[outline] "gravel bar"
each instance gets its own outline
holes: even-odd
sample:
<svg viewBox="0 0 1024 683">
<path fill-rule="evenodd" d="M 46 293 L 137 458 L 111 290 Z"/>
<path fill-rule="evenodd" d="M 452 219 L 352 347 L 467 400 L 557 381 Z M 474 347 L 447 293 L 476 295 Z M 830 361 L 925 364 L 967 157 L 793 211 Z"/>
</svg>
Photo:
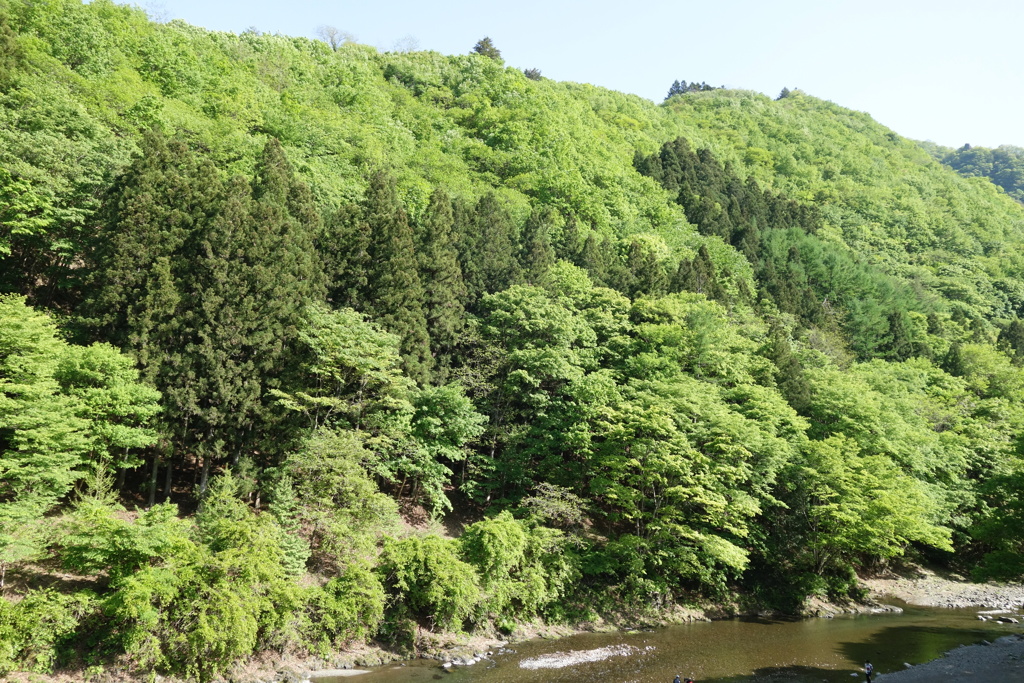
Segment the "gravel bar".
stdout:
<svg viewBox="0 0 1024 683">
<path fill-rule="evenodd" d="M 896 672 L 876 675 L 875 680 L 881 683 L 919 683 L 941 681 L 956 681 L 960 683 L 1010 683 L 1024 681 L 1024 636 L 1015 634 L 1003 637 L 991 643 L 962 646 L 933 661 Z"/>
</svg>

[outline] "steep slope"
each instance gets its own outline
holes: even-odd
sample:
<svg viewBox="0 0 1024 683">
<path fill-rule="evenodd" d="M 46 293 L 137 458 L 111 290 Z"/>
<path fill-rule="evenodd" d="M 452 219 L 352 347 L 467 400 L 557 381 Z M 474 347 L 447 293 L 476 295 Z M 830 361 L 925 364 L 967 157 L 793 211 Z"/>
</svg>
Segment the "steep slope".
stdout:
<svg viewBox="0 0 1024 683">
<path fill-rule="evenodd" d="M 795 91 L 777 101 L 749 91 L 701 90 L 675 95 L 662 105 L 588 85 L 536 80 L 481 54 L 396 53 L 253 32 L 236 35 L 149 21 L 141 11 L 108 2 L 0 0 L 0 476 L 0 577 L 16 576 L 18 600 L 0 600 L 0 674 L 27 667 L 48 672 L 55 661 L 213 680 L 250 655 L 291 649 L 323 657 L 371 637 L 412 652 L 428 630 L 514 630 L 520 622 L 655 616 L 681 602 L 735 599 L 796 610 L 807 596 L 857 596 L 857 570 L 920 552 L 981 576 L 1021 577 L 1024 407 L 1023 208 L 985 179 L 963 177 L 869 117 Z M 400 510 L 408 517 L 454 513 L 466 527 L 457 539 L 401 527 Z M 58 567 L 98 581 L 32 591 L 32 572 Z"/>
<path fill-rule="evenodd" d="M 1024 213 L 987 184 L 964 179 L 933 162 L 919 147 L 861 114 L 795 91 L 778 102 L 752 92 L 716 90 L 673 97 L 664 106 L 587 85 L 534 80 L 479 55 L 445 56 L 434 53 L 380 53 L 362 45 L 342 45 L 335 51 L 322 42 L 273 35 L 216 33 L 179 23 L 152 24 L 140 11 L 106 2 L 85 5 L 69 0 L 44 4 L 8 2 L 6 25 L 20 36 L 3 92 L 0 165 L 12 177 L 3 180 L 10 207 L 14 256 L 32 284 L 46 267 L 67 267 L 104 180 L 124 165 L 141 131 L 155 124 L 184 132 L 227 171 L 248 173 L 266 134 L 278 137 L 326 212 L 361 196 L 366 168 L 387 167 L 399 176 L 400 192 L 414 217 L 426 208 L 432 187 L 440 185 L 459 196 L 474 197 L 496 187 L 521 220 L 537 202 L 574 214 L 594 229 L 617 236 L 653 231 L 674 246 L 695 245 L 690 228 L 657 187 L 631 169 L 633 152 L 652 153 L 663 143 L 681 135 L 769 187 L 820 208 L 826 224 L 823 236 L 844 244 L 896 276 L 917 283 L 981 317 L 1006 318 L 1024 306 L 1020 285 Z M 47 262 L 26 255 L 27 250 L 48 252 Z"/>
<path fill-rule="evenodd" d="M 1000 318 L 1021 315 L 1024 292 L 1018 283 L 1024 266 L 1018 246 L 1024 238 L 1024 211 L 989 183 L 961 177 L 940 166 L 917 145 L 873 121 L 866 115 L 796 92 L 776 102 L 756 93 L 713 91 L 672 99 L 666 105 L 682 121 L 718 143 L 711 146 L 723 159 L 730 159 L 762 182 L 819 207 L 826 223 L 824 235 L 843 243 L 891 273 L 935 292 L 951 304 L 979 317 Z"/>
<path fill-rule="evenodd" d="M 1010 145 L 1002 145 L 993 149 L 978 147 L 967 144 L 956 150 L 929 143 L 921 143 L 922 147 L 938 160 L 966 177 L 986 177 L 1019 202 L 1024 203 L 1024 149 Z"/>
</svg>

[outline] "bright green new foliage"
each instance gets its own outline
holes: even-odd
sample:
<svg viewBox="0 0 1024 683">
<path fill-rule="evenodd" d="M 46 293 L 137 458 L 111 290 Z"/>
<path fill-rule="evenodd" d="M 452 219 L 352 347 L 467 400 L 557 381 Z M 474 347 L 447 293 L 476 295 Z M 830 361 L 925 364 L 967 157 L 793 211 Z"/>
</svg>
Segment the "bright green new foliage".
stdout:
<svg viewBox="0 0 1024 683">
<path fill-rule="evenodd" d="M 440 629 L 461 631 L 478 606 L 481 596 L 477 575 L 473 568 L 459 557 L 458 544 L 434 535 L 408 537 L 402 540 L 388 539 L 385 543 L 377 571 L 389 597 L 389 616 L 393 619 L 406 615 L 429 619 L 430 623 Z"/>
<path fill-rule="evenodd" d="M 681 603 L 725 599 L 799 611 L 808 595 L 858 596 L 856 572 L 903 556 L 941 558 L 955 571 L 1005 578 L 1021 576 L 1020 434 L 1024 433 L 1024 209 L 1015 201 L 1020 150 L 922 147 L 861 114 L 790 89 L 779 98 L 679 81 L 664 104 L 506 67 L 488 40 L 467 55 L 377 50 L 324 30 L 324 41 L 247 31 L 238 35 L 149 20 L 141 10 L 103 0 L 0 0 L 0 589 L 0 669 L 103 666 L 136 674 L 215 680 L 252 655 L 308 651 L 326 659 L 371 637 L 419 653 L 427 630 L 514 632 L 520 620 L 664 615 Z M 29 574 L 58 569 L 96 585 L 97 596 L 22 589 Z M 409 530 L 457 521 L 464 531 L 457 540 Z M 171 502 L 140 509 L 138 494 L 145 484 Z"/>
<path fill-rule="evenodd" d="M 138 463 L 138 449 L 155 443 L 156 435 L 147 425 L 158 411 L 158 393 L 138 382 L 138 374 L 128 359 L 106 343 L 86 347 L 71 346 L 58 338 L 55 323 L 47 316 L 26 306 L 23 297 L 0 297 L 0 587 L 9 564 L 39 555 L 45 523 L 41 518 L 55 506 L 88 471 Z"/>
<path fill-rule="evenodd" d="M 51 673 L 55 667 L 70 658 L 74 650 L 77 635 L 76 630 L 83 618 L 93 613 L 97 606 L 96 596 L 87 590 L 71 594 L 63 594 L 51 589 L 31 591 L 15 604 L 0 599 L 0 675 L 5 675 L 14 671 L 27 671 L 45 674 Z"/>
<path fill-rule="evenodd" d="M 365 640 L 376 632 L 384 618 L 386 596 L 379 577 L 362 564 L 354 563 L 346 567 L 340 575 L 333 578 L 322 587 L 312 590 L 305 598 L 306 603 L 303 624 L 304 637 L 314 650 L 326 655 L 334 649 Z"/>
</svg>

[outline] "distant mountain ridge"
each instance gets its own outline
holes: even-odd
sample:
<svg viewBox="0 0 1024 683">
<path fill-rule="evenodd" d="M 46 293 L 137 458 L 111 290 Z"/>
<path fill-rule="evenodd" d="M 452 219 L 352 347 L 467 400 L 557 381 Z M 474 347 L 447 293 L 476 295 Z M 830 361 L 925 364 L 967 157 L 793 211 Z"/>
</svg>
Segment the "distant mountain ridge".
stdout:
<svg viewBox="0 0 1024 683">
<path fill-rule="evenodd" d="M 1024 203 L 1024 148 L 1011 145 L 1001 145 L 996 148 L 975 147 L 967 144 L 955 150 L 930 143 L 920 143 L 936 159 L 967 177 L 987 177 L 995 184 L 1003 188 L 1007 194 L 1019 202 Z"/>
</svg>

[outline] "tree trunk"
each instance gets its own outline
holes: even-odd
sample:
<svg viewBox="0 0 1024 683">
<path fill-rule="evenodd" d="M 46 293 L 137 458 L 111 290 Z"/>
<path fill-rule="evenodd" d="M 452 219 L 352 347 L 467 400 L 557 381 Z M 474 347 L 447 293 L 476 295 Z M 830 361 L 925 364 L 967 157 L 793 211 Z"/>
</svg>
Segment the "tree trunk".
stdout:
<svg viewBox="0 0 1024 683">
<path fill-rule="evenodd" d="M 149 490 L 147 507 L 151 508 L 155 505 L 156 492 L 158 484 L 158 471 L 160 459 L 158 453 L 154 452 L 153 455 L 153 460 L 149 485 Z"/>
<path fill-rule="evenodd" d="M 166 465 L 167 467 L 165 476 L 164 489 L 163 493 L 165 502 L 170 499 L 173 481 L 173 457 L 168 457 Z"/>
<path fill-rule="evenodd" d="M 203 457 L 202 471 L 199 486 L 199 492 L 200 496 L 204 495 L 208 486 L 211 463 L 212 458 L 209 454 Z"/>
</svg>

